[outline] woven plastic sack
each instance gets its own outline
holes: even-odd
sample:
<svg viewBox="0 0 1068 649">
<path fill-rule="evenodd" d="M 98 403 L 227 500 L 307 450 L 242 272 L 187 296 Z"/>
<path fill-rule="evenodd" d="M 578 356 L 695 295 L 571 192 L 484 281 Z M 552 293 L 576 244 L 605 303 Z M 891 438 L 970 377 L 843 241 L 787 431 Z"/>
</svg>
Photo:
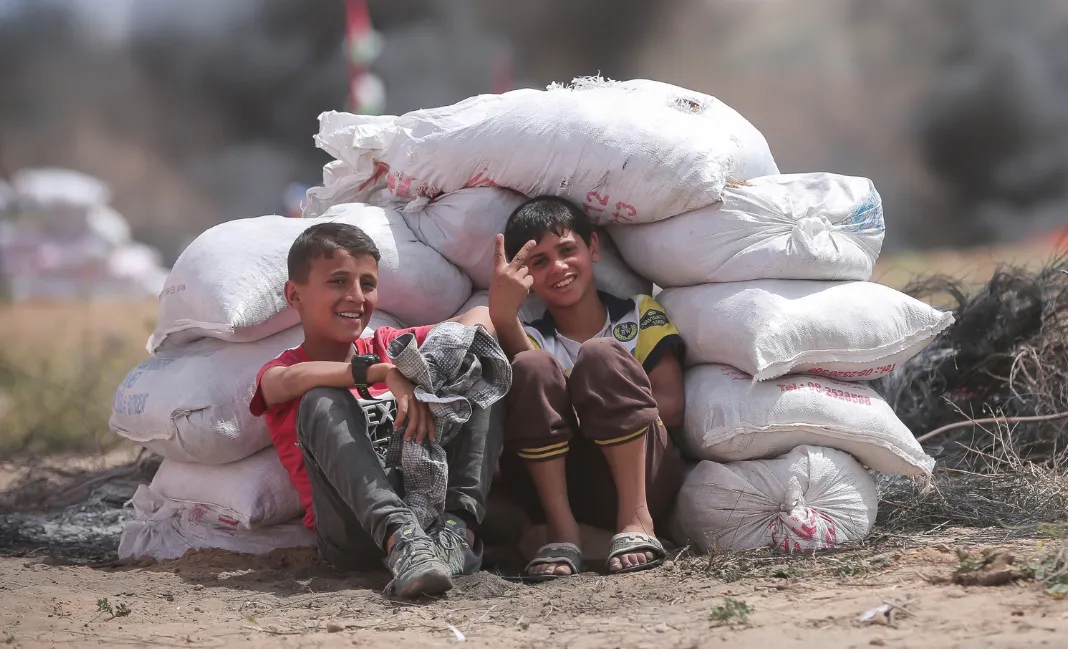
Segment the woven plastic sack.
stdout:
<svg viewBox="0 0 1068 649">
<path fill-rule="evenodd" d="M 189 504 L 203 504 L 231 512 L 239 525 L 249 529 L 287 522 L 304 513 L 298 494 L 274 447 L 270 446 L 244 459 L 231 463 L 219 465 L 180 462 L 165 458 L 150 485 L 152 491 L 164 498 Z"/>
<path fill-rule="evenodd" d="M 862 540 L 869 534 L 877 515 L 878 496 L 875 484 L 868 472 L 846 453 L 826 448 L 801 446 L 776 459 L 719 464 L 708 461 L 700 462 L 690 470 L 679 494 L 671 525 L 673 535 L 678 543 L 692 544 L 703 550 L 743 550 L 769 547 L 789 553 L 835 548 L 843 542 Z"/>
<path fill-rule="evenodd" d="M 258 372 L 266 362 L 303 342 L 303 330 L 297 326 L 261 340 L 248 343 L 229 343 L 212 338 L 205 338 L 176 348 L 164 350 L 142 362 L 130 372 L 114 393 L 110 429 L 166 458 L 184 462 L 224 464 L 243 459 L 271 444 L 265 420 L 251 415 L 249 406 Z M 402 324 L 388 313 L 376 309 L 362 335 L 367 337 L 379 326 L 402 328 Z"/>
<path fill-rule="evenodd" d="M 688 455 L 695 458 L 725 462 L 774 458 L 800 445 L 811 445 L 832 448 L 849 453 L 868 467 L 889 474 L 912 476 L 930 475 L 935 461 L 924 452 L 912 433 L 878 394 L 865 384 L 840 382 L 812 376 L 794 375 L 757 383 L 746 374 L 725 365 L 704 365 L 687 370 L 685 377 L 686 399 L 683 432 L 680 441 Z"/>
<path fill-rule="evenodd" d="M 829 282 L 794 280 L 760 280 L 665 289 L 657 296 L 687 344 L 687 364 L 722 363 L 736 367 L 762 381 L 792 373 L 804 373 L 851 381 L 868 381 L 884 376 L 926 347 L 935 337 L 953 323 L 953 316 L 886 286 L 868 282 Z"/>
<path fill-rule="evenodd" d="M 247 554 L 262 555 L 282 548 L 315 547 L 315 534 L 304 526 L 300 518 L 275 525 L 251 528 L 242 523 L 236 512 L 205 503 L 189 503 L 163 498 L 145 485 L 140 485 L 132 500 L 135 519 L 126 522 L 120 537 L 118 555 L 120 560 L 147 558 L 166 560 L 179 558 L 190 550 L 218 549 Z"/>
<path fill-rule="evenodd" d="M 726 186 L 722 202 L 650 224 L 611 226 L 610 233 L 627 260 L 640 272 L 661 287 L 688 286 L 716 282 L 730 282 L 763 279 L 869 280 L 885 235 L 881 199 L 870 179 L 826 173 L 805 174 L 768 176 Z"/>
<path fill-rule="evenodd" d="M 764 138 L 747 120 L 716 98 L 673 86 L 640 80 L 622 83 L 578 78 L 571 87 L 553 86 L 544 91 L 524 89 L 497 95 L 479 95 L 450 106 L 415 111 L 401 116 L 366 116 L 335 112 L 322 113 L 316 144 L 337 160 L 324 169 L 324 185 L 308 191 L 307 204 L 312 213 L 341 200 L 366 201 L 371 193 L 383 188 L 397 201 L 423 200 L 467 187 L 503 186 L 529 196 L 550 194 L 568 197 L 585 207 L 594 223 L 643 223 L 657 220 L 716 203 L 727 180 L 779 173 Z"/>
</svg>

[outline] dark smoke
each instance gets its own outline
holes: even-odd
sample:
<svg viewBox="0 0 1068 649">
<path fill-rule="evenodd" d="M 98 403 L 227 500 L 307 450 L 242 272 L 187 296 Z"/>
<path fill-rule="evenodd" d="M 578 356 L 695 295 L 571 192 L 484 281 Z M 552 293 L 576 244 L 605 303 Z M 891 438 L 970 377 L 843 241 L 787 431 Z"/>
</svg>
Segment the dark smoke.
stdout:
<svg viewBox="0 0 1068 649">
<path fill-rule="evenodd" d="M 1067 222 L 1068 156 L 1068 12 L 1063 1 L 1045 0 L 1011 3 L 994 0 L 944 0 L 938 4 L 950 35 L 944 56 L 944 71 L 929 99 L 918 109 L 920 144 L 925 161 L 951 190 L 959 203 L 958 228 L 961 243 L 982 242 L 1015 237 Z"/>
</svg>

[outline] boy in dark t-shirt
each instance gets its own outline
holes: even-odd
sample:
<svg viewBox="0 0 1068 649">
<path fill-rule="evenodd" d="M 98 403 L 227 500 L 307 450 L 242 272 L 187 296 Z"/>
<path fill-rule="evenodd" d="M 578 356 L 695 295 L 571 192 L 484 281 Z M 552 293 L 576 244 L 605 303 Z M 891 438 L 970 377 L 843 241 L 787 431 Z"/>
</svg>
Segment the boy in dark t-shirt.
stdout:
<svg viewBox="0 0 1068 649">
<path fill-rule="evenodd" d="M 421 345 L 431 326 L 400 330 L 380 326 L 371 337 L 360 337 L 378 301 L 378 247 L 361 229 L 343 223 L 323 223 L 310 227 L 296 239 L 289 253 L 285 300 L 299 315 L 305 338 L 302 345 L 281 354 L 261 368 L 249 410 L 256 416 L 265 416 L 273 442 L 305 508 L 304 524 L 316 532 L 318 549 L 327 561 L 341 569 L 369 569 L 385 557 L 394 577 L 393 588 L 400 597 L 442 593 L 452 588 L 452 576 L 473 573 L 481 567 L 481 546 L 474 533 L 485 512 L 485 500 L 502 442 L 501 409 L 475 407 L 471 418 L 445 448 L 449 466 L 444 518 L 434 529 L 423 530 L 402 499 L 403 485 L 400 476 L 382 466 L 368 433 L 368 422 L 353 393 L 364 389 L 374 396 L 389 390 L 397 401 L 396 426 L 407 424 L 406 438 L 421 442 L 434 434 L 434 422 L 426 405 L 414 397 L 415 386 L 390 363 L 385 350 L 392 339 L 411 332 Z M 453 319 L 463 325 L 484 325 L 492 332 L 487 309 L 482 306 Z"/>
</svg>

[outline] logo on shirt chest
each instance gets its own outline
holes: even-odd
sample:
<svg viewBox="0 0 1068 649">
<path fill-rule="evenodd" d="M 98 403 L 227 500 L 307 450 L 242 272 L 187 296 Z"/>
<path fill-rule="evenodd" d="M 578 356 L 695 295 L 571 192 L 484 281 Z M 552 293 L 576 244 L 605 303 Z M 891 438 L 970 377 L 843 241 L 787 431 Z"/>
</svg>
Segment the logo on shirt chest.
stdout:
<svg viewBox="0 0 1068 649">
<path fill-rule="evenodd" d="M 632 322 L 621 322 L 612 329 L 614 338 L 621 342 L 628 342 L 634 339 L 638 332 L 638 326 Z"/>
<path fill-rule="evenodd" d="M 640 327 L 643 331 L 652 327 L 665 326 L 668 324 L 668 318 L 664 312 L 655 309 L 651 309 L 640 319 Z"/>
</svg>

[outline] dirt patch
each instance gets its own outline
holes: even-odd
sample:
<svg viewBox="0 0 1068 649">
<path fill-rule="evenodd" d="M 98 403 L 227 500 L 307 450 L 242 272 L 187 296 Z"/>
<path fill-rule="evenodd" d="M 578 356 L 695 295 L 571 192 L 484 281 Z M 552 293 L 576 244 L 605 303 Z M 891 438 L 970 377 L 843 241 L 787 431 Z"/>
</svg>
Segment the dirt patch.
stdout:
<svg viewBox="0 0 1068 649">
<path fill-rule="evenodd" d="M 955 548 L 968 543 L 969 532 L 961 530 L 933 540 L 929 547 L 900 550 L 886 545 L 818 556 L 768 558 L 779 566 L 765 574 L 728 581 L 716 576 L 720 558 L 710 557 L 681 558 L 656 571 L 613 577 L 589 575 L 537 585 L 511 582 L 489 572 L 459 580 L 456 589 L 440 600 L 411 603 L 394 602 L 381 596 L 386 574 L 346 575 L 333 571 L 308 550 L 278 552 L 264 557 L 245 557 L 214 551 L 193 553 L 173 562 L 108 569 L 55 565 L 35 559 L 0 559 L 0 640 L 16 647 L 79 646 L 300 647 L 446 646 L 458 644 L 459 636 L 470 647 L 646 647 L 819 646 L 831 649 L 868 646 L 959 647 L 1055 646 L 1068 628 L 1068 606 L 1032 583 L 989 588 L 942 583 L 960 564 Z M 1008 543 L 1002 551 L 1023 555 L 1034 550 L 1034 542 Z M 852 575 L 842 567 L 847 562 L 867 562 L 867 568 Z"/>
</svg>

